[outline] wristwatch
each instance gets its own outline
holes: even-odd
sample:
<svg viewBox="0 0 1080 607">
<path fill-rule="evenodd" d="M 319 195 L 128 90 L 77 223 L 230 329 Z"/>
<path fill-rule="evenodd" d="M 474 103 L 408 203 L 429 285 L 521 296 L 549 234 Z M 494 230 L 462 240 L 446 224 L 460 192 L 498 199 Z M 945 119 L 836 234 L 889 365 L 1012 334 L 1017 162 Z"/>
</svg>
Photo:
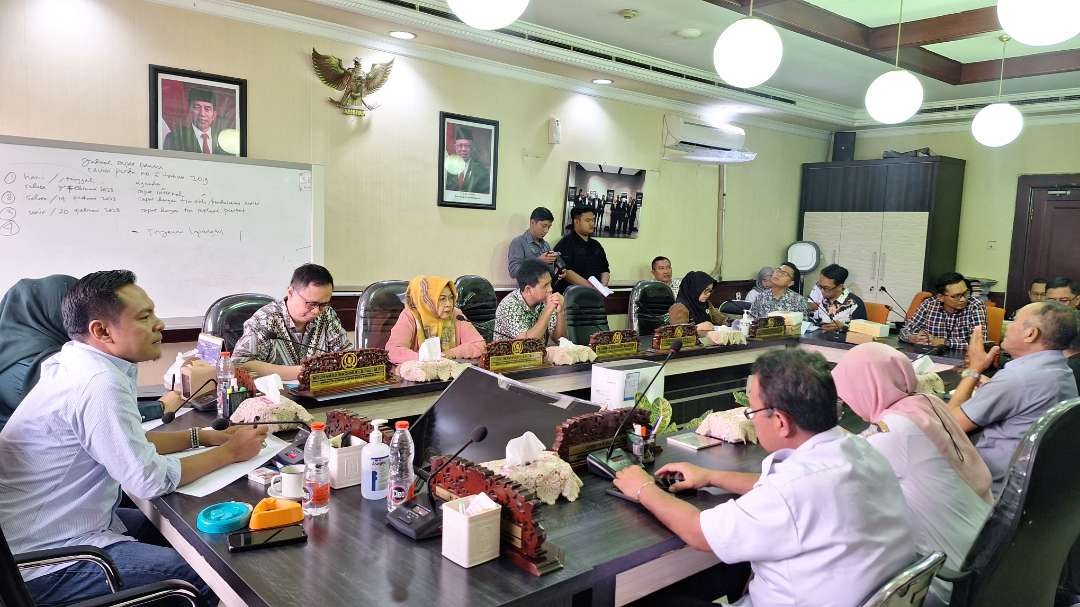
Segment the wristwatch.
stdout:
<svg viewBox="0 0 1080 607">
<path fill-rule="evenodd" d="M 961 379 L 974 378 L 981 378 L 981 372 L 971 369 L 965 369 L 961 374 Z"/>
</svg>

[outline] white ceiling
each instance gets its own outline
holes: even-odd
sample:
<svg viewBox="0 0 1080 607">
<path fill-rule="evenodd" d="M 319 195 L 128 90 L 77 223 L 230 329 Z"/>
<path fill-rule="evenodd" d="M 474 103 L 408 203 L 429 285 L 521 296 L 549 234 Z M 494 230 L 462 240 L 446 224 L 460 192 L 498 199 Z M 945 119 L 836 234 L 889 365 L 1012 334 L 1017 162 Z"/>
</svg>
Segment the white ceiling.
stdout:
<svg viewBox="0 0 1080 607">
<path fill-rule="evenodd" d="M 720 31 L 740 17 L 738 13 L 696 0 L 533 0 L 521 20 L 527 22 L 703 70 L 712 70 L 712 47 Z M 865 91 L 873 79 L 889 68 L 889 64 L 781 28 L 780 34 L 784 44 L 784 59 L 776 75 L 766 83 L 765 88 L 802 94 L 855 108 L 862 107 Z M 885 15 L 893 0 L 811 0 L 816 4 L 868 25 L 886 25 L 896 20 Z M 926 102 L 930 102 L 991 96 L 997 93 L 997 82 L 956 86 L 919 76 L 924 86 Z M 905 0 L 905 21 L 993 5 L 993 0 Z M 1000 44 L 991 33 L 978 39 L 933 45 L 943 54 L 966 60 L 1000 57 Z M 1009 93 L 1024 93 L 1080 87 L 1080 71 L 1063 74 L 1013 79 L 1005 84 Z M 703 33 L 700 38 L 686 41 L 673 33 L 685 27 L 699 28 Z M 639 10 L 639 17 L 627 21 L 616 13 L 627 8 Z M 1073 39 L 1062 48 L 1080 48 L 1080 39 Z M 1010 44 L 1010 54 L 1016 56 L 1019 46 Z M 993 50 L 987 58 L 987 44 Z M 898 0 L 892 12 L 899 9 Z"/>
</svg>

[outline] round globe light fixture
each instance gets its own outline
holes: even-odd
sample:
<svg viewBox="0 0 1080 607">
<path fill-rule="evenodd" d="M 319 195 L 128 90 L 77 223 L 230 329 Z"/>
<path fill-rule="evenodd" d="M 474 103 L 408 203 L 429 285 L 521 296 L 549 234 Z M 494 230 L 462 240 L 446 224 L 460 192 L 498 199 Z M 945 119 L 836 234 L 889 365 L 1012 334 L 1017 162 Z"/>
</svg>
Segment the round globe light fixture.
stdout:
<svg viewBox="0 0 1080 607">
<path fill-rule="evenodd" d="M 896 69 L 880 75 L 870 85 L 865 96 L 865 106 L 872 119 L 885 124 L 896 124 L 906 121 L 918 111 L 923 101 L 923 87 L 917 78 L 909 71 L 902 69 Z"/>
<path fill-rule="evenodd" d="M 995 103 L 982 108 L 975 116 L 971 126 L 972 134 L 979 143 L 989 147 L 1001 147 L 1015 140 L 1022 131 L 1024 121 L 1021 112 L 1014 106 L 1008 103 Z"/>
<path fill-rule="evenodd" d="M 764 83 L 775 73 L 781 62 L 783 54 L 783 43 L 776 29 L 771 25 L 757 18 L 749 17 L 738 20 L 721 33 L 716 42 L 713 53 L 714 66 L 718 74 L 727 84 L 741 88 L 750 88 Z"/>
<path fill-rule="evenodd" d="M 1014 39 L 1024 44 L 1032 46 L 1043 46 L 1061 43 L 1080 33 L 1080 3 L 1076 0 L 998 0 L 997 7 L 998 18 L 1003 30 Z"/>
<path fill-rule="evenodd" d="M 495 30 L 509 26 L 522 15 L 530 0 L 448 0 L 449 6 L 455 15 L 468 25 L 477 29 L 486 30 Z"/>
</svg>

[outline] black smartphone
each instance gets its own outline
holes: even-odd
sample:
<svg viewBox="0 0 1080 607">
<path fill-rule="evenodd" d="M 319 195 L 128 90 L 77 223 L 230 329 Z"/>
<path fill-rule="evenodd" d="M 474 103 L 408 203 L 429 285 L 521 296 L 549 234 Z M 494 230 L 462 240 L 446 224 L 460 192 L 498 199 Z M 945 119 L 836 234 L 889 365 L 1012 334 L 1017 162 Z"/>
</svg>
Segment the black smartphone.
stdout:
<svg viewBox="0 0 1080 607">
<path fill-rule="evenodd" d="M 301 524 L 253 531 L 248 530 L 231 533 L 228 537 L 228 552 L 237 552 L 251 550 L 260 548 L 306 542 L 307 536 Z"/>
</svg>

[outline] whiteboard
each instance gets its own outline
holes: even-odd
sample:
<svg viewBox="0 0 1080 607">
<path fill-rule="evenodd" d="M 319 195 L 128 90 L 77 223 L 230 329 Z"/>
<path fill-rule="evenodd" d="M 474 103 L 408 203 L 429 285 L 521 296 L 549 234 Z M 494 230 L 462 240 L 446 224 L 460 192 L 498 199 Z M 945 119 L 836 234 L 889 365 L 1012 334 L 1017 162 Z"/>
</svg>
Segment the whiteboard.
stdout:
<svg viewBox="0 0 1080 607">
<path fill-rule="evenodd" d="M 130 269 L 156 304 L 157 313 L 174 327 L 198 325 L 210 304 L 223 295 L 248 291 L 283 296 L 293 269 L 306 262 L 321 261 L 321 190 L 321 173 L 311 165 L 204 156 L 199 154 L 8 137 L 0 137 L 0 282 L 0 293 L 20 279 L 62 273 L 78 277 L 100 269 Z"/>
</svg>

